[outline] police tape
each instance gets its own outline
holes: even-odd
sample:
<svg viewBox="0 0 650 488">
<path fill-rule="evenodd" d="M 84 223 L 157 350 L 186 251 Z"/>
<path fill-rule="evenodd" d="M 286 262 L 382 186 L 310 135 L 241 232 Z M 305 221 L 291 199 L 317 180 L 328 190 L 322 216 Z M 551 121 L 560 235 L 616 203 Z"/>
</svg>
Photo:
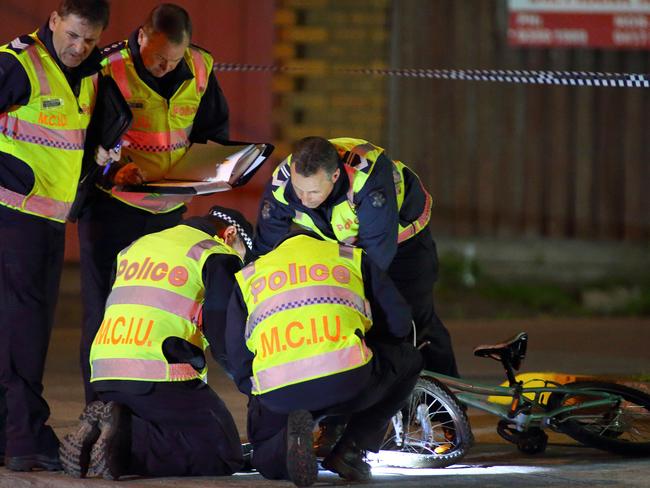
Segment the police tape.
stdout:
<svg viewBox="0 0 650 488">
<path fill-rule="evenodd" d="M 423 78 L 449 80 L 477 81 L 525 84 L 534 84 L 568 86 L 606 87 L 629 88 L 650 88 L 650 75 L 636 74 L 573 71 L 513 70 L 497 70 L 487 69 L 483 70 L 467 69 L 384 69 L 362 68 L 333 68 L 331 72 L 346 74 L 405 77 L 410 78 Z M 306 67 L 273 65 L 260 65 L 229 63 L 214 63 L 214 70 L 218 72 L 281 72 L 310 74 L 310 69 Z"/>
</svg>

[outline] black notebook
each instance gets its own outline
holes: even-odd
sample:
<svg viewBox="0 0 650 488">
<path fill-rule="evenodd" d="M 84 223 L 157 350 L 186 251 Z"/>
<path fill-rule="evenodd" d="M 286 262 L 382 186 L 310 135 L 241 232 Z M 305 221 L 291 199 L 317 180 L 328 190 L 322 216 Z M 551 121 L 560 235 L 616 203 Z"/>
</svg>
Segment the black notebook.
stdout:
<svg viewBox="0 0 650 488">
<path fill-rule="evenodd" d="M 266 143 L 247 143 L 228 141 L 220 143 L 210 141 L 205 144 L 194 143 L 180 160 L 172 167 L 162 180 L 155 181 L 140 185 L 123 187 L 122 191 L 168 194 L 208 194 L 231 189 L 246 184 L 268 158 L 274 149 L 273 145 Z"/>
</svg>

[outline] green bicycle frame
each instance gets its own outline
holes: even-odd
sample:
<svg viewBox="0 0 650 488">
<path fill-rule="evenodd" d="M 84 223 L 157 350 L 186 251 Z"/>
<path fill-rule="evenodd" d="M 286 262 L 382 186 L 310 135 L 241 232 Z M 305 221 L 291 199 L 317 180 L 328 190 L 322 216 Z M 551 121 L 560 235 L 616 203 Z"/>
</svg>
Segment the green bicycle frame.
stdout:
<svg viewBox="0 0 650 488">
<path fill-rule="evenodd" d="M 550 410 L 539 399 L 543 393 L 559 393 L 574 394 L 577 390 L 552 382 L 546 382 L 548 386 L 541 387 L 511 386 L 497 386 L 487 385 L 476 382 L 469 382 L 458 378 L 423 370 L 421 376 L 438 380 L 450 389 L 460 402 L 467 406 L 479 409 L 516 424 L 518 430 L 524 431 L 531 427 L 542 427 L 551 425 L 557 417 L 562 416 L 562 421 L 581 417 L 578 411 L 582 409 L 615 405 L 621 401 L 620 395 L 586 389 L 581 389 L 579 394 L 593 396 L 593 400 L 582 402 L 578 405 L 568 405 Z M 488 401 L 487 396 L 498 396 L 508 397 L 513 400 L 509 406 Z M 528 398 L 525 394 L 533 394 L 533 399 Z M 564 416 L 569 413 L 573 415 Z"/>
</svg>

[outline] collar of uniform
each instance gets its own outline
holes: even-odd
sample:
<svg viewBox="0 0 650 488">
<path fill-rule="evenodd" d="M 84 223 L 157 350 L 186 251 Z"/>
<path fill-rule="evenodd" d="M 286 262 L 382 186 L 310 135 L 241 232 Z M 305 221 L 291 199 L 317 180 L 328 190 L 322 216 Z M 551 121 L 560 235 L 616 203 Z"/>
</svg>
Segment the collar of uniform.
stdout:
<svg viewBox="0 0 650 488">
<path fill-rule="evenodd" d="M 188 226 L 203 232 L 207 234 L 211 237 L 215 235 L 215 229 L 214 225 L 211 221 L 204 217 L 198 216 L 190 217 L 182 221 L 181 224 Z"/>
<path fill-rule="evenodd" d="M 314 231 L 312 230 L 300 227 L 298 227 L 293 229 L 283 236 L 275 245 L 272 249 L 277 249 L 281 244 L 292 238 L 303 235 L 322 241 L 326 241 L 323 237 Z"/>
<path fill-rule="evenodd" d="M 128 37 L 128 45 L 134 65 L 136 71 L 139 77 L 152 89 L 162 96 L 165 96 L 162 92 L 162 85 L 168 85 L 179 86 L 182 82 L 193 78 L 194 76 L 185 59 L 182 59 L 175 69 L 165 75 L 160 79 L 153 76 L 145 67 L 140 54 L 140 46 L 138 42 L 138 33 L 141 27 L 139 27 Z"/>
<path fill-rule="evenodd" d="M 53 34 L 49 26 L 49 19 L 41 27 L 37 32 L 37 36 L 41 41 L 57 64 L 65 75 L 71 85 L 73 85 L 80 79 L 95 74 L 101 70 L 101 65 L 100 63 L 102 58 L 99 50 L 95 47 L 87 58 L 76 68 L 67 68 L 59 59 L 54 48 L 53 41 Z"/>
</svg>

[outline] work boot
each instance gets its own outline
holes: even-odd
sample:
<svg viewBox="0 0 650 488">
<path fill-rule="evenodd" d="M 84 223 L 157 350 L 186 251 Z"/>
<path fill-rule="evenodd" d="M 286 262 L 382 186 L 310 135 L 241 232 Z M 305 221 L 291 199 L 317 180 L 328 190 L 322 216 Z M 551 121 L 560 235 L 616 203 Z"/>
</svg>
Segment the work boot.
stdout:
<svg viewBox="0 0 650 488">
<path fill-rule="evenodd" d="M 76 431 L 65 436 L 59 450 L 59 454 L 64 471 L 69 475 L 78 478 L 85 477 L 89 465 L 91 448 L 98 438 L 100 434 L 98 423 L 104 411 L 104 403 L 100 401 L 95 401 L 88 404 L 84 409 L 79 418 L 79 423 Z"/>
<path fill-rule="evenodd" d="M 290 413 L 287 422 L 287 452 L 286 465 L 289 478 L 297 487 L 306 487 L 312 485 L 317 479 L 318 471 L 316 457 L 312 445 L 313 441 L 312 434 L 314 421 L 310 412 L 306 410 L 298 410 Z"/>
<path fill-rule="evenodd" d="M 366 452 L 360 448 L 351 440 L 342 440 L 336 445 L 332 451 L 321 463 L 322 467 L 336 473 L 342 478 L 349 481 L 367 481 L 371 479 L 371 468 L 369 464 L 365 462 Z"/>
<path fill-rule="evenodd" d="M 131 451 L 131 418 L 127 408 L 115 402 L 106 403 L 98 424 L 100 430 L 100 434 L 91 451 L 90 458 L 90 464 L 87 476 L 100 476 L 107 480 L 118 480 L 120 476 L 127 474 Z"/>
<path fill-rule="evenodd" d="M 62 470 L 62 466 L 59 457 L 58 452 L 52 455 L 42 454 L 18 456 L 6 456 L 4 460 L 6 468 L 10 470 L 24 472 L 33 470 L 58 471 Z"/>
<path fill-rule="evenodd" d="M 315 454 L 319 459 L 328 456 L 342 435 L 345 428 L 345 424 L 342 417 L 331 417 L 325 419 L 319 423 L 319 430 L 314 443 Z"/>
</svg>

